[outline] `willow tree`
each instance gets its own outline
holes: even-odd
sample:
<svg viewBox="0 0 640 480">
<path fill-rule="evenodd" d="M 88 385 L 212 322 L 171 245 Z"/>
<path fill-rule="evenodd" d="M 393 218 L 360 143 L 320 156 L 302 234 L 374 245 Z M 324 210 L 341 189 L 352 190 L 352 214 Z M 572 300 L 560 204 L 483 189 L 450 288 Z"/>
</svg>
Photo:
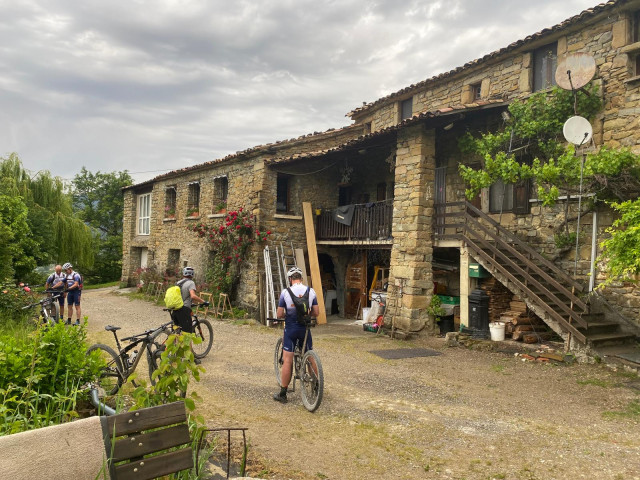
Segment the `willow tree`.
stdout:
<svg viewBox="0 0 640 480">
<path fill-rule="evenodd" d="M 93 262 L 92 240 L 90 230 L 81 219 L 74 215 L 70 193 L 66 193 L 63 181 L 58 177 L 54 177 L 47 171 L 40 171 L 33 175 L 25 170 L 17 154 L 13 153 L 6 158 L 0 158 L 0 178 L 3 196 L 13 199 L 0 221 L 4 226 L 5 234 L 14 237 L 12 248 L 5 247 L 2 255 L 11 257 L 11 263 L 16 275 L 22 278 L 32 270 L 34 266 L 54 262 L 70 262 L 84 266 L 91 266 Z M 11 222 L 15 215 L 10 215 L 9 211 L 18 212 L 26 212 L 25 223 L 19 226 Z M 24 208 L 17 206 L 16 202 L 20 203 Z"/>
</svg>

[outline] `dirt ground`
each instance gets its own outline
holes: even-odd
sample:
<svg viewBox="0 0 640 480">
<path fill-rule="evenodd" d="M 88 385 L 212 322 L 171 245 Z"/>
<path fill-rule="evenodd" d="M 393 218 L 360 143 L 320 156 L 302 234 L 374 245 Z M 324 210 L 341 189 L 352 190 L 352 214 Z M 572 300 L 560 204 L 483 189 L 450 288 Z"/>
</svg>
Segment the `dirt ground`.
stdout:
<svg viewBox="0 0 640 480">
<path fill-rule="evenodd" d="M 356 326 L 330 324 L 313 329 L 314 348 L 322 360 L 325 380 L 324 400 L 313 415 L 304 409 L 299 392 L 289 394 L 289 404 L 275 403 L 270 396 L 278 390 L 273 369 L 273 349 L 281 331 L 242 321 L 214 321 L 214 348 L 201 365 L 207 370 L 195 388 L 202 397 L 198 409 L 211 427 L 236 426 L 249 427 L 249 475 L 259 478 L 326 479 L 355 479 L 392 478 L 415 479 L 640 479 L 640 379 L 634 374 L 609 369 L 601 365 L 557 365 L 526 362 L 514 354 L 446 347 L 443 339 L 431 337 L 403 342 L 366 332 Z M 113 288 L 83 292 L 83 313 L 89 317 L 90 339 L 113 345 L 112 335 L 103 329 L 108 324 L 120 326 L 122 336 L 140 332 L 168 320 L 167 314 L 153 304 L 114 293 Z M 376 349 L 424 347 L 440 351 L 440 355 L 387 361 L 369 352 Z"/>
</svg>

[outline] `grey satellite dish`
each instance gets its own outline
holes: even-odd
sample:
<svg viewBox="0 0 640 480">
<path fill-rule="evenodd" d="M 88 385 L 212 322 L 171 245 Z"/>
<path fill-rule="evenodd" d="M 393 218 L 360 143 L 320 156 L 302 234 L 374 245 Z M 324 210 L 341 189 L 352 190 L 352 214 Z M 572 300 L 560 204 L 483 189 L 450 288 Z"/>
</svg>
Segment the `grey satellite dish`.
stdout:
<svg viewBox="0 0 640 480">
<path fill-rule="evenodd" d="M 569 90 L 576 90 L 581 88 L 591 81 L 595 74 L 596 70 L 595 60 L 590 54 L 582 52 L 577 52 L 566 56 L 558 60 L 558 65 L 555 74 L 556 82 L 562 89 Z"/>
<path fill-rule="evenodd" d="M 563 134 L 566 140 L 571 143 L 578 146 L 584 145 L 591 140 L 593 131 L 592 127 L 589 121 L 583 117 L 579 116 L 573 116 L 566 121 L 563 127 Z"/>
</svg>

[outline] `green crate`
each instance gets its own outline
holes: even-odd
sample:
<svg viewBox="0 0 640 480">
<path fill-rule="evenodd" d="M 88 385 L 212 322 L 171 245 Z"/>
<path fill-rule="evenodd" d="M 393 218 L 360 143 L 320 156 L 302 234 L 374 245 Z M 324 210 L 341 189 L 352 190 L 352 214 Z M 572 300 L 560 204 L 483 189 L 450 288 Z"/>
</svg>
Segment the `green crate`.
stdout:
<svg viewBox="0 0 640 480">
<path fill-rule="evenodd" d="M 469 276 L 475 278 L 486 278 L 491 277 L 489 273 L 485 268 L 480 265 L 476 263 L 470 263 L 469 266 Z"/>
<path fill-rule="evenodd" d="M 460 303 L 460 297 L 443 295 L 439 294 L 438 295 L 438 296 L 443 304 L 455 305 L 459 305 Z"/>
</svg>

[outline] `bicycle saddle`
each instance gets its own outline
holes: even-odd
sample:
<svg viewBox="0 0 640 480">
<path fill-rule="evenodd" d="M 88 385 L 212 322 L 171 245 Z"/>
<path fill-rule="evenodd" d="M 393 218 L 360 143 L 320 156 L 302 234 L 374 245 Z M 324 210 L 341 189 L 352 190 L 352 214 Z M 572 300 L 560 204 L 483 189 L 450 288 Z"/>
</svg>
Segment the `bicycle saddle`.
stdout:
<svg viewBox="0 0 640 480">
<path fill-rule="evenodd" d="M 107 325 L 105 328 L 106 331 L 111 331 L 113 332 L 118 330 L 122 328 L 120 327 L 115 326 Z"/>
</svg>

